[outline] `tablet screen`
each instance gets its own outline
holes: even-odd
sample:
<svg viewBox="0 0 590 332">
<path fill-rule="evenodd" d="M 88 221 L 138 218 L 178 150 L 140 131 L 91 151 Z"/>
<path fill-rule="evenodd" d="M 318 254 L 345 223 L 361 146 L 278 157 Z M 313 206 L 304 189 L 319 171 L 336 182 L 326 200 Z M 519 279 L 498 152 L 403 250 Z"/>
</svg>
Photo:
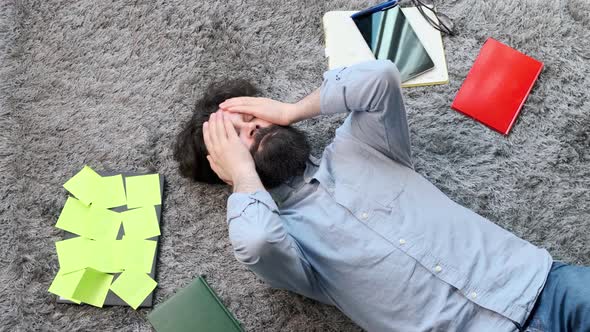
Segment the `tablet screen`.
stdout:
<svg viewBox="0 0 590 332">
<path fill-rule="evenodd" d="M 403 13 L 398 6 L 355 18 L 353 19 L 376 59 L 388 59 L 395 63 L 399 70 L 401 75 L 401 81 L 404 82 L 434 68 L 434 64 L 432 60 L 425 49 Z"/>
</svg>

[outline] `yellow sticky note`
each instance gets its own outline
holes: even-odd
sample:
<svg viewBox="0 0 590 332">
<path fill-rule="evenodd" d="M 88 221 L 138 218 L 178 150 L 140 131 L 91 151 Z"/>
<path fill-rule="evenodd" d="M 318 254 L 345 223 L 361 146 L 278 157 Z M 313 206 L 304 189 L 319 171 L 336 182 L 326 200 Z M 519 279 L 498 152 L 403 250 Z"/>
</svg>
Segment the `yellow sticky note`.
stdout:
<svg viewBox="0 0 590 332">
<path fill-rule="evenodd" d="M 102 177 L 88 166 L 84 166 L 78 173 L 71 178 L 63 185 L 65 189 L 75 196 L 75 197 L 86 205 L 90 205 L 96 197 L 97 192 L 98 184 L 101 178 Z"/>
<path fill-rule="evenodd" d="M 156 211 L 154 206 L 148 206 L 122 212 L 121 214 L 123 221 L 124 235 L 130 239 L 145 239 L 160 235 L 160 231 Z"/>
<path fill-rule="evenodd" d="M 122 245 L 124 249 L 124 269 L 129 270 L 147 273 L 151 273 L 157 243 L 156 241 L 148 240 L 143 240 L 129 239 L 125 236 L 122 241 Z"/>
<path fill-rule="evenodd" d="M 116 175 L 114 176 L 109 176 L 103 177 L 98 181 L 96 197 L 92 204 L 96 206 L 107 208 L 111 208 L 126 205 L 126 196 L 123 181 L 122 175 Z"/>
<path fill-rule="evenodd" d="M 78 270 L 83 269 L 89 266 L 89 250 L 94 241 L 83 237 L 76 237 L 69 239 L 55 242 L 56 250 L 60 267 L 60 272 L 63 274 Z"/>
<path fill-rule="evenodd" d="M 121 240 L 98 240 L 92 241 L 92 245 L 90 246 L 87 261 L 88 259 L 88 266 L 105 273 L 116 273 L 124 270 L 125 262 L 125 249 Z"/>
<path fill-rule="evenodd" d="M 145 273 L 134 271 L 125 271 L 117 277 L 110 287 L 110 289 L 124 301 L 130 305 L 133 309 L 137 309 L 145 299 L 155 288 L 157 284 L 150 276 Z"/>
<path fill-rule="evenodd" d="M 71 297 L 72 299 L 86 303 L 98 307 L 102 307 L 110 287 L 113 277 L 113 275 L 101 272 L 91 268 L 86 268 L 74 292 Z"/>
<path fill-rule="evenodd" d="M 77 199 L 72 197 L 68 197 L 60 215 L 55 226 L 56 227 L 67 231 L 75 234 L 82 235 L 86 234 L 87 228 L 87 218 L 90 208 L 82 202 Z"/>
<path fill-rule="evenodd" d="M 130 209 L 144 206 L 157 205 L 161 205 L 160 185 L 159 174 L 148 174 L 150 175 L 145 175 L 126 177 L 125 182 L 127 202 L 127 207 Z"/>
<path fill-rule="evenodd" d="M 73 271 L 66 273 L 59 270 L 48 290 L 50 292 L 64 298 L 69 300 L 78 304 L 81 302 L 72 298 L 72 297 L 86 269 L 80 269 L 82 270 Z"/>
<path fill-rule="evenodd" d="M 116 240 L 121 224 L 122 218 L 120 213 L 106 209 L 106 208 L 97 207 L 92 204 L 89 209 L 88 216 L 87 229 L 84 234 L 86 236 L 93 239 Z"/>
</svg>

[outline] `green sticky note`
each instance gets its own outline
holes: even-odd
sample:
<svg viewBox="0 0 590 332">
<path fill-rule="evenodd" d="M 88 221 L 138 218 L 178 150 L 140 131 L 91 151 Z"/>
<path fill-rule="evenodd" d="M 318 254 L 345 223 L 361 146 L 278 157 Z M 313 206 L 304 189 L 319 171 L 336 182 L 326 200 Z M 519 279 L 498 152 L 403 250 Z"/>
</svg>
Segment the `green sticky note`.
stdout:
<svg viewBox="0 0 590 332">
<path fill-rule="evenodd" d="M 94 241 L 83 237 L 75 237 L 70 239 L 55 242 L 56 250 L 60 267 L 60 272 L 63 274 L 85 268 L 89 266 L 89 249 Z"/>
<path fill-rule="evenodd" d="M 145 175 L 126 177 L 125 182 L 127 202 L 127 207 L 130 209 L 144 206 L 157 205 L 161 205 L 160 185 L 159 174 L 148 174 L 150 175 Z"/>
<path fill-rule="evenodd" d="M 70 232 L 76 234 L 81 235 L 85 234 L 86 230 L 87 222 L 87 216 L 89 212 L 90 208 L 83 203 L 77 199 L 72 197 L 68 197 L 60 215 L 55 226 L 56 227 Z"/>
<path fill-rule="evenodd" d="M 150 276 L 143 272 L 131 271 L 125 271 L 117 277 L 110 287 L 110 289 L 124 301 L 130 305 L 133 309 L 137 309 L 139 306 L 145 299 L 155 288 L 157 284 Z"/>
<path fill-rule="evenodd" d="M 122 212 L 123 225 L 125 236 L 129 239 L 145 239 L 160 235 L 160 231 L 156 211 L 154 206 L 147 206 L 145 207 L 139 208 Z"/>
<path fill-rule="evenodd" d="M 124 252 L 124 269 L 134 271 L 147 273 L 151 273 L 157 242 L 156 241 L 131 239 L 125 237 L 121 240 Z"/>
<path fill-rule="evenodd" d="M 125 249 L 121 240 L 95 240 L 89 248 L 88 259 L 88 266 L 89 266 L 96 270 L 107 273 L 116 273 L 124 270 L 125 262 Z"/>
<path fill-rule="evenodd" d="M 113 275 L 101 272 L 91 268 L 86 268 L 83 275 L 78 284 L 71 298 L 97 307 L 102 307 L 112 281 Z"/>
<path fill-rule="evenodd" d="M 126 196 L 123 181 L 122 175 L 111 176 L 103 177 L 98 181 L 97 190 L 95 199 L 92 204 L 99 207 L 108 208 L 122 206 L 126 205 Z"/>
<path fill-rule="evenodd" d="M 102 177 L 88 166 L 84 166 L 82 170 L 80 171 L 66 182 L 63 186 L 67 190 L 83 203 L 87 205 L 94 201 L 97 193 L 98 184 L 101 178 Z"/>
<path fill-rule="evenodd" d="M 120 213 L 106 209 L 106 208 L 97 207 L 92 204 L 89 209 L 87 227 L 87 229 L 84 234 L 87 237 L 98 240 L 98 239 L 111 240 L 116 239 L 120 228 L 122 218 Z"/>
<path fill-rule="evenodd" d="M 69 300 L 78 304 L 81 302 L 72 298 L 72 297 L 86 269 L 79 270 L 67 273 L 62 272 L 62 270 L 58 271 L 58 272 L 48 290 L 50 292 L 64 298 Z"/>
</svg>

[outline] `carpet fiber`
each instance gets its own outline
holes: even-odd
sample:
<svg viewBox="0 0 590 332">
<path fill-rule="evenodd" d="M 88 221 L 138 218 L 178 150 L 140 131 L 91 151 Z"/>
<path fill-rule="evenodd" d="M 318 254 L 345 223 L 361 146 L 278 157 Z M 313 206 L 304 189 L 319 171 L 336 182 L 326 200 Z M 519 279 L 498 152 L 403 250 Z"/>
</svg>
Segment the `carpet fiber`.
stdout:
<svg viewBox="0 0 590 332">
<path fill-rule="evenodd" d="M 85 164 L 99 170 L 158 171 L 166 175 L 161 251 L 157 269 L 156 303 L 160 303 L 200 274 L 206 274 L 211 285 L 248 331 L 355 331 L 359 328 L 335 309 L 284 291 L 272 290 L 233 258 L 225 221 L 225 203 L 230 191 L 226 187 L 194 184 L 178 176 L 171 154 L 171 142 L 205 85 L 212 80 L 238 76 L 251 79 L 271 98 L 294 102 L 319 86 L 325 67 L 321 18 L 325 11 L 360 9 L 377 1 L 257 0 L 229 1 L 65 1 L 4 0 L 0 5 L 0 127 L 1 215 L 0 330 L 13 331 L 150 331 L 146 309 L 135 311 L 127 307 L 100 308 L 59 304 L 47 290 L 58 266 L 53 242 L 63 238 L 63 232 L 53 227 L 67 196 L 61 185 Z M 451 197 L 536 245 L 546 247 L 555 258 L 572 263 L 590 265 L 590 58 L 590 3 L 586 0 L 553 1 L 535 0 L 458 0 L 441 2 L 438 8 L 454 20 L 459 35 L 444 39 L 451 83 L 443 86 L 405 89 L 416 169 Z M 487 36 L 492 37 L 538 59 L 546 65 L 509 137 L 503 136 L 448 108 Z M 317 156 L 328 142 L 344 116 L 312 118 L 298 126 L 308 132 Z"/>
</svg>

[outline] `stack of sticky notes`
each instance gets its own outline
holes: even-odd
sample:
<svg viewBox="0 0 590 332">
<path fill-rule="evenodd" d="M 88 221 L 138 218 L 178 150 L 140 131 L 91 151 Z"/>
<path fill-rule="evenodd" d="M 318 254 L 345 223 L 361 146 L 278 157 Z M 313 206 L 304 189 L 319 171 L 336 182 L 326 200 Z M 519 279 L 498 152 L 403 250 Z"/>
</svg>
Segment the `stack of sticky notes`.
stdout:
<svg viewBox="0 0 590 332">
<path fill-rule="evenodd" d="M 85 303 L 102 308 L 109 291 L 111 291 L 136 310 L 158 284 L 149 275 L 152 271 L 157 242 L 149 239 L 160 235 L 160 229 L 155 206 L 161 205 L 161 191 L 159 174 L 128 176 L 124 178 L 121 174 L 112 176 L 101 176 L 86 165 L 82 170 L 66 182 L 64 186 L 73 196 L 68 197 L 55 226 L 77 236 L 55 243 L 60 268 L 49 289 L 50 292 L 75 303 Z M 125 206 L 127 210 L 117 212 L 111 209 Z"/>
</svg>

